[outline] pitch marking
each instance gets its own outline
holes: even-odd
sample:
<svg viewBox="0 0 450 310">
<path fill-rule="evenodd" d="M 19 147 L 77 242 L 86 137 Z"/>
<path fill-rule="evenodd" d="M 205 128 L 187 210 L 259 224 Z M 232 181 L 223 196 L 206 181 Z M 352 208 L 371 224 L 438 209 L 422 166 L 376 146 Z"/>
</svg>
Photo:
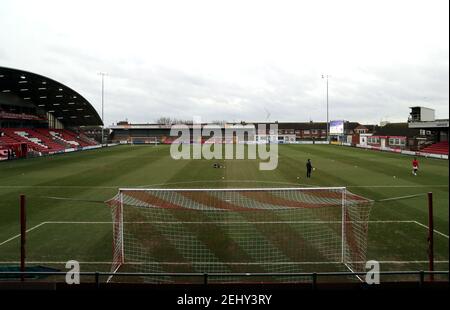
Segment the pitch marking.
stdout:
<svg viewBox="0 0 450 310">
<path fill-rule="evenodd" d="M 233 222 L 225 221 L 199 222 L 191 221 L 163 222 L 165 221 L 157 222 L 159 221 L 148 222 L 142 221 L 144 222 L 126 222 L 124 223 L 145 224 L 251 224 L 249 223 L 256 224 L 302 224 L 300 223 L 309 224 L 339 223 L 342 221 L 274 221 L 252 222 Z M 26 232 L 30 232 L 46 224 L 113 224 L 113 222 L 103 221 L 45 221 L 26 230 Z M 368 221 L 369 225 L 371 223 L 413 223 L 418 225 L 424 228 L 428 229 L 428 226 L 425 225 L 413 220 L 377 220 L 375 221 Z M 0 243 L 0 247 L 1 246 L 21 236 L 18 234 Z M 434 230 L 435 233 L 445 238 L 449 239 L 449 236 L 439 231 Z"/>
</svg>

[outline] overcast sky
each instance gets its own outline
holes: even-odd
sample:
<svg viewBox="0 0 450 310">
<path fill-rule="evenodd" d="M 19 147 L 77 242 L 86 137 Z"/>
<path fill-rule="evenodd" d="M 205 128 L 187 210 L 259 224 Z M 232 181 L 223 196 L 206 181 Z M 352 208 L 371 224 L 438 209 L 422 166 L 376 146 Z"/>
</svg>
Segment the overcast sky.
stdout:
<svg viewBox="0 0 450 310">
<path fill-rule="evenodd" d="M 101 107 L 101 81 L 98 71 L 108 72 L 105 82 L 105 124 L 127 119 L 136 123 L 152 122 L 162 116 L 190 119 L 199 115 L 204 121 L 221 120 L 326 121 L 326 83 L 321 74 L 329 74 L 330 118 L 379 124 L 380 120 L 406 121 L 410 106 L 418 105 L 434 108 L 438 118 L 448 118 L 449 82 L 449 0 L 398 1 L 279 1 L 247 0 L 163 1 L 34 1 L 0 0 L 0 65 L 38 73 L 57 80 L 76 90 L 92 103 L 100 115 Z"/>
</svg>

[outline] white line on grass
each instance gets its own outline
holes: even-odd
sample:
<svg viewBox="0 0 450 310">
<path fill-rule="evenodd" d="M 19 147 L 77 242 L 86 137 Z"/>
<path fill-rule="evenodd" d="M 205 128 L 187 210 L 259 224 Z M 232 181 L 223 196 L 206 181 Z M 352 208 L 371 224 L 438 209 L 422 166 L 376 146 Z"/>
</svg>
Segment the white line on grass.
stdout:
<svg viewBox="0 0 450 310">
<path fill-rule="evenodd" d="M 140 222 L 123 222 L 130 224 L 196 224 L 313 224 L 336 223 L 341 223 L 341 221 L 269 221 L 253 222 L 237 221 L 233 222 L 227 221 L 213 221 L 209 222 L 191 221 L 181 221 L 173 222 L 157 221 L 147 222 L 144 221 Z M 113 224 L 113 222 L 105 221 L 45 221 L 25 231 L 29 232 L 33 230 L 46 224 Z M 369 225 L 371 223 L 413 223 L 425 228 L 428 229 L 428 226 L 425 225 L 413 220 L 377 220 L 373 221 L 368 221 Z M 1 246 L 21 236 L 18 234 L 0 243 L 0 247 Z M 435 233 L 449 239 L 449 236 L 441 232 L 434 230 Z"/>
<path fill-rule="evenodd" d="M 449 239 L 449 236 L 434 229 L 434 231 L 433 229 L 434 233 L 438 234 L 448 239 Z M 416 221 L 412 221 L 416 224 L 427 229 L 428 231 L 429 227 L 428 226 L 420 223 Z"/>
<path fill-rule="evenodd" d="M 84 189 L 85 188 L 90 189 L 88 188 L 107 189 L 116 189 L 120 187 L 121 186 L 92 186 L 72 185 L 0 185 L 0 188 L 80 188 Z"/>
<path fill-rule="evenodd" d="M 257 221 L 253 222 L 245 221 L 211 221 L 207 222 L 203 221 L 130 221 L 124 221 L 125 224 L 312 224 L 341 223 L 341 221 Z M 112 224 L 115 222 L 103 221 L 50 221 L 42 223 L 46 224 Z M 368 221 L 368 223 L 417 223 L 416 221 L 410 220 L 376 220 L 372 221 Z M 355 222 L 353 221 L 346 221 L 349 222 Z"/>
<path fill-rule="evenodd" d="M 19 237 L 20 237 L 20 234 L 18 234 L 6 240 L 1 243 L 0 242 L 0 246 Z M 26 232 L 29 232 L 47 223 L 48 222 L 43 222 L 33 227 L 26 230 Z"/>
<path fill-rule="evenodd" d="M 160 186 L 175 185 L 187 184 L 202 183 L 218 183 L 216 182 L 225 183 L 253 183 L 274 184 L 292 185 L 303 186 L 313 186 L 315 185 L 290 182 L 274 181 L 268 182 L 270 181 L 250 180 L 229 180 L 217 179 L 215 180 L 202 180 L 182 181 L 178 182 L 162 183 L 158 183 L 139 186 L 141 188 Z"/>
<path fill-rule="evenodd" d="M 314 262 L 126 262 L 125 265 L 224 265 L 222 264 L 231 265 L 260 265 L 264 264 L 277 265 L 309 265 L 332 264 L 342 264 L 342 262 L 319 262 Z M 398 261 L 394 261 L 390 260 L 388 261 L 377 261 L 381 264 L 423 264 L 430 262 L 427 260 L 418 260 Z M 27 263 L 32 264 L 65 264 L 67 261 L 27 261 Z M 104 264 L 109 265 L 113 263 L 110 261 L 79 261 L 80 264 L 96 264 L 100 265 Z M 0 264 L 13 264 L 20 263 L 20 261 L 0 261 Z M 439 264 L 446 264 L 450 261 L 440 260 L 438 261 L 434 261 L 434 263 Z M 359 261 L 352 261 L 348 263 L 366 263 Z"/>
<path fill-rule="evenodd" d="M 274 182 L 250 180 L 226 180 L 218 179 L 216 180 L 192 181 L 180 182 L 164 183 L 160 183 L 144 185 L 128 185 L 106 186 L 93 186 L 71 185 L 0 185 L 0 188 L 75 188 L 73 189 L 80 188 L 113 189 L 133 187 L 137 187 L 141 188 L 158 186 L 177 185 L 183 184 L 206 183 L 228 183 L 254 183 L 277 184 L 293 185 L 302 186 L 312 186 L 317 187 L 320 185 L 312 184 L 308 184 L 289 182 Z M 345 185 L 342 187 L 353 188 L 426 188 L 435 187 L 440 188 L 449 187 L 449 184 L 422 184 L 420 185 Z"/>
<path fill-rule="evenodd" d="M 447 184 L 443 184 L 439 185 L 433 184 L 425 185 L 427 184 L 423 184 L 419 185 L 348 185 L 344 187 L 351 188 L 419 188 L 438 187 L 449 187 L 449 185 Z"/>
<path fill-rule="evenodd" d="M 401 199 L 417 197 L 426 195 L 428 193 L 419 193 L 421 194 L 416 194 L 403 196 L 388 198 L 377 200 L 375 201 L 378 202 L 382 202 L 386 201 L 397 200 Z"/>
<path fill-rule="evenodd" d="M 319 187 L 319 185 L 313 184 L 305 184 L 292 182 L 274 181 L 247 180 L 224 180 L 219 179 L 215 180 L 199 180 L 185 181 L 166 183 L 159 183 L 137 186 L 141 188 L 159 186 L 175 185 L 199 183 L 215 183 L 219 182 L 232 183 L 254 183 L 273 184 L 296 185 Z M 448 187 L 448 184 L 436 184 L 438 185 L 432 184 L 426 185 L 425 183 L 420 185 L 346 185 L 343 187 L 354 188 L 372 188 L 370 187 L 379 188 L 419 188 L 426 187 L 424 188 L 431 187 Z M 329 185 L 324 187 L 330 187 Z"/>
<path fill-rule="evenodd" d="M 243 221 L 212 221 L 210 222 L 198 221 L 137 221 L 129 222 L 125 221 L 124 224 L 168 224 L 172 225 L 189 224 L 312 224 L 341 223 L 341 221 L 257 221 L 253 222 Z M 429 227 L 414 220 L 373 220 L 367 222 L 370 224 L 375 224 L 379 223 L 383 224 L 390 223 L 412 223 L 428 229 Z M 43 222 L 46 224 L 113 224 L 113 222 L 86 222 L 80 221 L 76 222 L 66 221 L 50 221 L 48 222 Z M 435 233 L 449 239 L 449 236 L 435 229 L 434 230 Z"/>
</svg>

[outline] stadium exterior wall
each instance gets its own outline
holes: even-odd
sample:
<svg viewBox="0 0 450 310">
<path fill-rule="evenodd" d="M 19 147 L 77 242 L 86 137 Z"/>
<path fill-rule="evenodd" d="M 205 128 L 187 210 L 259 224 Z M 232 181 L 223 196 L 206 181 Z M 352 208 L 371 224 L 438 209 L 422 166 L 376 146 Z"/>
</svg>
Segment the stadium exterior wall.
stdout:
<svg viewBox="0 0 450 310">
<path fill-rule="evenodd" d="M 101 145 L 95 145 L 93 146 L 89 146 L 78 148 L 71 148 L 65 149 L 61 151 L 54 152 L 50 152 L 46 154 L 42 154 L 41 152 L 37 152 L 38 156 L 32 156 L 35 157 L 41 157 L 54 155 L 61 154 L 70 153 L 74 152 L 90 150 L 94 149 L 98 149 L 102 147 Z M 117 143 L 112 143 L 107 145 L 108 147 L 112 146 L 116 146 L 120 144 Z M 0 159 L 1 160 L 7 160 L 5 159 Z"/>
</svg>

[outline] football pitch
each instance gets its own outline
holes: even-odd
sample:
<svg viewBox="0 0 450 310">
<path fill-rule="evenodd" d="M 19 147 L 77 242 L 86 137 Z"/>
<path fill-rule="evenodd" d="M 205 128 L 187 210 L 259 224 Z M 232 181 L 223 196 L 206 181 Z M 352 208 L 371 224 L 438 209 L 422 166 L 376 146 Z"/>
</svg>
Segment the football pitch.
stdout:
<svg viewBox="0 0 450 310">
<path fill-rule="evenodd" d="M 110 271 L 112 258 L 112 224 L 111 213 L 105 201 L 117 194 L 119 188 L 241 188 L 282 187 L 345 187 L 353 193 L 375 201 L 370 215 L 367 259 L 380 261 L 382 271 L 407 270 L 428 270 L 427 240 L 428 226 L 427 192 L 433 192 L 434 202 L 434 226 L 435 270 L 448 270 L 449 218 L 448 161 L 428 158 L 419 158 L 421 168 L 417 177 L 411 174 L 411 156 L 387 153 L 331 145 L 279 145 L 279 160 L 277 169 L 269 171 L 259 171 L 259 160 L 175 160 L 171 158 L 168 145 L 154 146 L 119 146 L 54 156 L 0 163 L 0 266 L 10 266 L 19 264 L 20 249 L 19 242 L 19 194 L 25 194 L 27 202 L 27 264 L 55 267 L 64 270 L 65 261 L 74 260 L 80 261 L 82 271 Z M 310 179 L 306 178 L 305 162 L 309 157 L 316 169 Z M 329 266 L 317 267 L 311 264 L 318 271 L 335 271 Z M 216 169 L 212 167 L 214 162 L 220 162 L 225 168 Z"/>
</svg>

